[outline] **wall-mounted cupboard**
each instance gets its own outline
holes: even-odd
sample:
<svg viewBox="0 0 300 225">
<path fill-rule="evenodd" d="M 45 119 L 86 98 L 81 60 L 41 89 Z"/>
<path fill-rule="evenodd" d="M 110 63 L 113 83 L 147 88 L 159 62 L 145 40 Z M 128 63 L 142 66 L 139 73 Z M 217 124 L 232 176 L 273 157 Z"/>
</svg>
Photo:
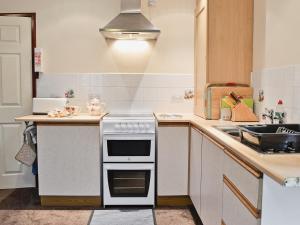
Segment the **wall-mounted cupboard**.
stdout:
<svg viewBox="0 0 300 225">
<path fill-rule="evenodd" d="M 197 0 L 195 14 L 195 92 L 196 96 L 195 101 L 195 113 L 200 116 L 204 116 L 203 111 L 205 104 L 204 93 L 206 85 L 210 83 L 227 83 L 232 82 L 246 84 L 250 84 L 250 78 L 252 70 L 253 46 L 253 11 L 254 5 L 253 0 Z"/>
</svg>

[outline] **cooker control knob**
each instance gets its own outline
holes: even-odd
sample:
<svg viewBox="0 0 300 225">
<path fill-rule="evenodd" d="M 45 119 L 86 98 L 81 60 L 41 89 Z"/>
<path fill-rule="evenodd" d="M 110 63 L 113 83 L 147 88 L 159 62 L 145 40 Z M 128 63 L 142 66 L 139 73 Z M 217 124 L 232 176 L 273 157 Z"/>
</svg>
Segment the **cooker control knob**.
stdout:
<svg viewBox="0 0 300 225">
<path fill-rule="evenodd" d="M 128 124 L 127 127 L 130 131 L 133 127 L 132 124 Z"/>
<path fill-rule="evenodd" d="M 133 127 L 135 130 L 138 130 L 139 127 L 138 124 L 134 124 Z"/>
<path fill-rule="evenodd" d="M 117 124 L 114 126 L 116 130 L 120 130 L 121 128 L 121 124 Z"/>
<path fill-rule="evenodd" d="M 145 125 L 145 126 L 148 131 L 150 129 L 150 125 L 148 124 Z"/>
<path fill-rule="evenodd" d="M 122 123 L 121 125 L 121 129 L 125 130 L 127 126 L 125 125 L 127 124 Z"/>
<path fill-rule="evenodd" d="M 142 131 L 145 127 L 144 124 L 139 124 L 139 127 Z"/>
</svg>

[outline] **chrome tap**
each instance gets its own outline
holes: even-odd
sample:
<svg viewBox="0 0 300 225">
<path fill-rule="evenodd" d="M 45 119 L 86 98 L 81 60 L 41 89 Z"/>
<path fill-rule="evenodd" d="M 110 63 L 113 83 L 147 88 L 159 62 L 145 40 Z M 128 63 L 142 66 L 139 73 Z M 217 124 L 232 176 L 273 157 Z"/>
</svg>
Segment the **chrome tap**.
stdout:
<svg viewBox="0 0 300 225">
<path fill-rule="evenodd" d="M 287 114 L 283 113 L 276 112 L 272 109 L 268 110 L 270 109 L 265 108 L 265 112 L 266 113 L 262 114 L 263 121 L 264 120 L 267 118 L 269 118 L 271 122 L 271 124 L 274 124 L 275 119 L 277 121 L 275 122 L 279 124 L 283 124 L 285 123 L 285 119 L 286 115 Z"/>
<path fill-rule="evenodd" d="M 271 124 L 274 124 L 274 118 L 275 120 L 274 111 L 273 109 L 268 110 L 270 109 L 265 108 L 265 112 L 266 113 L 262 114 L 262 119 L 265 120 L 267 119 L 265 118 L 269 118 L 271 122 Z"/>
<path fill-rule="evenodd" d="M 282 112 L 275 112 L 275 116 L 274 119 L 277 120 L 279 124 L 284 124 L 285 123 L 286 113 Z"/>
<path fill-rule="evenodd" d="M 184 95 L 184 99 L 187 99 L 185 100 L 189 99 L 193 99 L 194 97 L 194 91 L 192 90 L 186 90 Z"/>
</svg>

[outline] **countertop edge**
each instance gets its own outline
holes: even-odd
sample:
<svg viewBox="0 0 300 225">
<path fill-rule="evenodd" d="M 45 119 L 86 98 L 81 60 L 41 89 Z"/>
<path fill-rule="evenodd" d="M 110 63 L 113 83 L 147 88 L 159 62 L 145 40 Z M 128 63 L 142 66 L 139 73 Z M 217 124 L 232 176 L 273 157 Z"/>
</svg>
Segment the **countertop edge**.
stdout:
<svg viewBox="0 0 300 225">
<path fill-rule="evenodd" d="M 62 125 L 63 124 L 92 124 L 99 125 L 99 124 L 102 119 L 106 114 L 102 114 L 98 116 L 90 116 L 87 114 L 82 114 L 80 115 L 71 117 L 53 118 L 49 117 L 46 115 L 28 115 L 20 117 L 16 117 L 15 120 L 17 122 L 33 122 L 39 124 L 51 124 L 55 125 L 58 124 Z"/>
<path fill-rule="evenodd" d="M 176 119 L 165 119 L 161 118 L 157 115 L 155 115 L 159 124 L 170 123 L 190 123 L 190 125 L 196 128 L 213 139 L 222 146 L 227 149 L 231 151 L 243 160 L 251 165 L 264 174 L 268 176 L 278 183 L 282 186 L 287 187 L 300 187 L 300 177 L 286 177 L 276 173 L 269 169 L 265 166 L 259 163 L 246 153 L 243 153 L 235 148 L 233 145 L 221 139 L 216 133 L 221 132 L 214 128 L 213 125 L 206 124 L 202 124 L 193 117 L 198 117 L 194 115 L 189 119 L 188 118 Z M 233 139 L 232 138 L 233 143 L 238 145 L 242 145 L 250 151 L 254 151 L 248 147 Z M 212 121 L 206 121 L 207 122 L 214 122 Z M 199 117 L 200 119 L 204 119 Z"/>
</svg>

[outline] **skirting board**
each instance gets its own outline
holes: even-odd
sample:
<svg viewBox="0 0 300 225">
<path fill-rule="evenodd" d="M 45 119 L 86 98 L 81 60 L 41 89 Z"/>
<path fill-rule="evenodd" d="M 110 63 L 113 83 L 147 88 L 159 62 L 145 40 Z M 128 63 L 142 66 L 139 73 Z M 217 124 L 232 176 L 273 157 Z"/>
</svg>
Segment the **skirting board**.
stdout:
<svg viewBox="0 0 300 225">
<path fill-rule="evenodd" d="M 102 204 L 101 197 L 95 196 L 82 196 L 84 197 L 78 196 L 40 196 L 42 206 L 58 206 L 56 207 L 63 206 L 78 207 L 91 206 L 100 207 Z"/>
<path fill-rule="evenodd" d="M 56 207 L 65 206 L 76 207 L 93 206 L 98 207 L 102 205 L 102 201 L 101 197 L 96 197 L 90 196 L 92 197 L 66 196 L 40 196 L 42 206 L 58 206 Z M 188 206 L 192 205 L 192 202 L 189 196 L 159 196 L 157 199 L 157 206 Z"/>
<path fill-rule="evenodd" d="M 188 206 L 192 205 L 192 202 L 189 196 L 158 196 L 157 199 L 157 206 Z"/>
</svg>

